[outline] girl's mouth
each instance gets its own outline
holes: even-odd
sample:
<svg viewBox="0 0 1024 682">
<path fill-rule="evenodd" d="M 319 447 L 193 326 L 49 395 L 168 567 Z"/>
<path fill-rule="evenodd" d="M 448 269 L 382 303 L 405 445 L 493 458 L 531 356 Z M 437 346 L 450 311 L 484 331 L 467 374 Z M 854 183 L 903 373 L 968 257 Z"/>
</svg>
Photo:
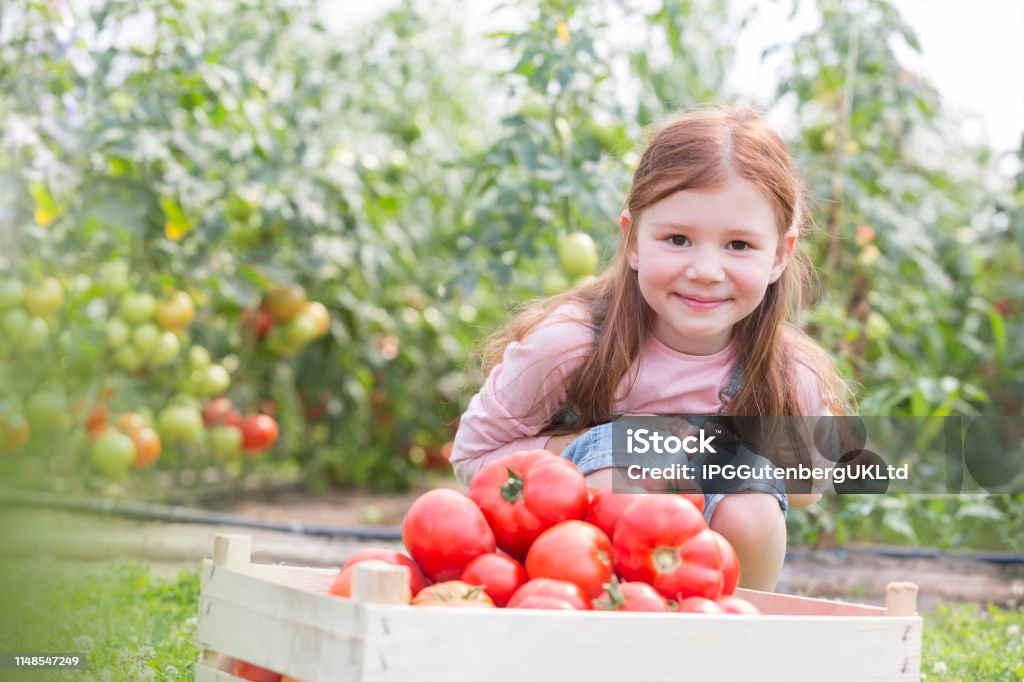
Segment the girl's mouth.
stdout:
<svg viewBox="0 0 1024 682">
<path fill-rule="evenodd" d="M 713 309 L 727 302 L 729 299 L 714 298 L 692 297 L 679 294 L 675 294 L 685 305 L 693 309 L 700 310 L 708 310 Z"/>
</svg>

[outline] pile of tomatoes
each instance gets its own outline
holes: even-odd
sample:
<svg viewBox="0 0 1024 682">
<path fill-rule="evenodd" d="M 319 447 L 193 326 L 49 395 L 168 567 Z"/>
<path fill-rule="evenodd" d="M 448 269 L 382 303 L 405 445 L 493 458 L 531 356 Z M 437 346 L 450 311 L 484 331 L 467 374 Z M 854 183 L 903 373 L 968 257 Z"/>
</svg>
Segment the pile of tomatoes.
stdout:
<svg viewBox="0 0 1024 682">
<path fill-rule="evenodd" d="M 356 552 L 341 569 L 330 593 L 350 597 L 354 566 L 369 559 L 408 567 L 410 574 L 410 600 L 413 605 L 425 605 L 589 610 L 663 611 L 756 614 L 757 608 L 734 594 L 741 570 L 735 551 L 726 539 L 709 528 L 703 516 L 703 494 L 631 494 L 589 489 L 582 474 L 569 461 L 545 450 L 519 452 L 489 463 L 476 474 L 466 495 L 450 489 L 431 490 L 414 501 L 404 518 L 402 532 L 408 555 L 385 549 L 366 549 Z"/>
<path fill-rule="evenodd" d="M 385 548 L 364 548 L 354 553 L 341 568 L 328 592 L 350 599 L 357 565 L 367 562 L 406 567 L 409 574 L 407 600 L 414 606 L 667 612 L 758 615 L 757 607 L 734 595 L 740 572 L 738 557 L 726 539 L 709 528 L 703 517 L 703 494 L 634 494 L 590 489 L 578 469 L 567 460 L 546 450 L 516 452 L 485 465 L 474 478 L 466 496 L 452 489 L 436 489 L 421 495 L 408 509 L 401 532 L 408 554 Z M 234 675 L 262 682 L 290 681 L 289 677 L 237 660 Z"/>
</svg>

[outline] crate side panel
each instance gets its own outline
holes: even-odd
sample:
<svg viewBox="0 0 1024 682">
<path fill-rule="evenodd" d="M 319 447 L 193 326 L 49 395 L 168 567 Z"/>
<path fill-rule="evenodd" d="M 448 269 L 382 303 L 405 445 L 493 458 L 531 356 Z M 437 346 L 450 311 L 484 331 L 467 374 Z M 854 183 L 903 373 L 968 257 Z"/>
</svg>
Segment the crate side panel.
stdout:
<svg viewBox="0 0 1024 682">
<path fill-rule="evenodd" d="M 886 615 L 885 607 L 881 607 L 775 593 L 738 588 L 735 594 L 755 605 L 765 615 L 832 616 L 862 616 L 877 617 Z"/>
<path fill-rule="evenodd" d="M 203 614 L 197 626 L 196 639 L 199 647 L 211 650 L 308 681 L 335 679 L 359 679 L 362 649 L 362 640 L 291 619 L 252 610 L 242 605 L 210 597 L 204 597 L 202 601 Z"/>
<path fill-rule="evenodd" d="M 632 680 L 678 680 L 692 673 L 713 674 L 717 682 L 759 679 L 815 679 L 826 673 L 830 682 L 902 682 L 919 679 L 920 619 L 848 617 L 814 618 L 783 616 L 705 616 L 674 614 L 507 611 L 367 607 L 368 627 L 364 653 L 365 679 L 389 682 L 423 679 L 511 681 L 586 679 L 590 682 Z M 909 635 L 916 628 L 917 639 Z"/>
<path fill-rule="evenodd" d="M 242 572 L 255 578 L 291 587 L 305 591 L 323 594 L 327 593 L 338 574 L 338 569 L 311 568 L 263 564 L 252 564 L 247 567 Z"/>
<path fill-rule="evenodd" d="M 204 569 L 205 578 L 201 596 L 222 600 L 243 606 L 252 611 L 266 614 L 350 636 L 360 632 L 362 621 L 360 606 L 357 602 L 322 593 L 311 592 L 302 588 L 270 581 L 263 576 L 250 574 L 251 567 L 242 572 L 211 564 Z M 200 621 L 204 615 L 201 608 L 199 616 Z"/>
<path fill-rule="evenodd" d="M 246 682 L 241 678 L 237 677 L 229 673 L 207 666 L 200 662 L 195 665 L 195 674 L 194 678 L 195 682 Z"/>
</svg>

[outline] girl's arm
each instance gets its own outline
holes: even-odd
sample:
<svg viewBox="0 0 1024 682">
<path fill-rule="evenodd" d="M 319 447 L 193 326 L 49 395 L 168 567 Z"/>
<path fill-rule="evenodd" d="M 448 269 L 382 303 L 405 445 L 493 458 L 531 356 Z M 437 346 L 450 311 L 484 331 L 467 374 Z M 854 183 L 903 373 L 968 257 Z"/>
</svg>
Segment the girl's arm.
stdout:
<svg viewBox="0 0 1024 682">
<path fill-rule="evenodd" d="M 553 436 L 548 439 L 543 449 L 548 450 L 557 454 L 561 454 L 565 447 L 574 440 L 588 431 L 590 429 L 585 429 L 579 432 Z"/>
<path fill-rule="evenodd" d="M 450 461 L 458 479 L 467 485 L 479 469 L 494 459 L 521 450 L 531 450 L 555 447 L 560 451 L 568 442 L 554 441 L 548 436 L 538 435 L 564 405 L 567 395 L 568 377 L 582 364 L 592 345 L 593 332 L 586 320 L 564 313 L 560 307 L 521 341 L 509 343 L 500 363 L 491 370 L 479 392 L 472 398 L 460 421 Z"/>
</svg>

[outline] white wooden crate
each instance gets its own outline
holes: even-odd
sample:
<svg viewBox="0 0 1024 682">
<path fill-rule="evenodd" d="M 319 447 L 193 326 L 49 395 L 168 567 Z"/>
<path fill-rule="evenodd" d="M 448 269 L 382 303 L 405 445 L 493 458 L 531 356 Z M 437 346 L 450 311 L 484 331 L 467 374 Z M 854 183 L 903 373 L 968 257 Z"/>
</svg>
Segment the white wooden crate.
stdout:
<svg viewBox="0 0 1024 682">
<path fill-rule="evenodd" d="M 326 593 L 338 570 L 251 564 L 251 537 L 217 535 L 213 560 L 204 560 L 197 640 L 202 653 L 196 667 L 195 682 L 243 682 L 228 671 L 232 656 L 289 675 L 305 682 L 441 680 L 626 682 L 687 679 L 713 675 L 716 682 L 759 680 L 899 681 L 920 680 L 922 619 L 916 614 L 916 586 L 909 583 L 890 584 L 885 608 L 738 589 L 737 593 L 766 614 L 758 616 L 483 609 L 427 608 L 377 602 L 387 599 L 386 581 L 404 580 L 407 573 L 369 567 L 358 569 L 354 587 L 357 599 L 347 600 Z"/>
</svg>

